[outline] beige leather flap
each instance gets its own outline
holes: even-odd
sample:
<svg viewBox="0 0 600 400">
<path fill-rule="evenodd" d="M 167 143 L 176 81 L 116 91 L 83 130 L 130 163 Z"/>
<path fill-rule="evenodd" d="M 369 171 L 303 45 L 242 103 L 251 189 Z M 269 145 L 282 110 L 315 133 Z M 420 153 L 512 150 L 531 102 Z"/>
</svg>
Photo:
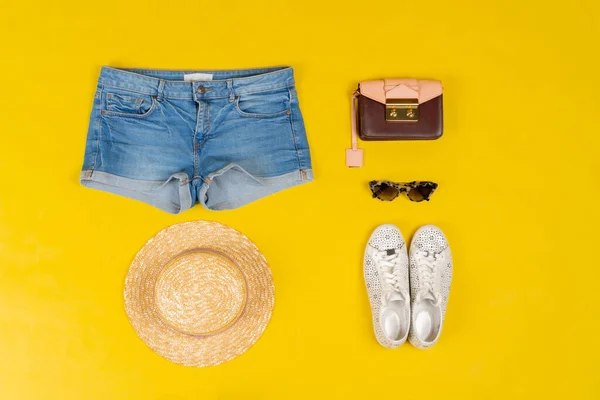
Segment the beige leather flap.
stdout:
<svg viewBox="0 0 600 400">
<path fill-rule="evenodd" d="M 382 80 L 376 80 L 360 82 L 360 94 L 380 103 L 385 104 L 387 98 L 395 98 L 399 99 L 416 98 L 420 104 L 442 95 L 442 85 L 441 81 L 433 80 L 399 79 L 386 79 Z"/>
</svg>

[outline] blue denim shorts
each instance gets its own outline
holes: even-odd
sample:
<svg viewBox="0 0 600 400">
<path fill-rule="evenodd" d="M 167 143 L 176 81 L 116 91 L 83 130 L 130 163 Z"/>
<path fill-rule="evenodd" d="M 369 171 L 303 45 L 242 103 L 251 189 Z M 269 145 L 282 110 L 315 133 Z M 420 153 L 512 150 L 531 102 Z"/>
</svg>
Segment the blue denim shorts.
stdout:
<svg viewBox="0 0 600 400">
<path fill-rule="evenodd" d="M 99 79 L 90 120 L 83 167 L 80 178 L 82 185 L 140 200 L 171 213 L 180 213 L 198 202 L 212 211 L 236 208 L 283 189 L 313 180 L 310 153 L 294 82 L 293 69 L 288 67 L 224 71 L 174 71 L 103 68 Z"/>
</svg>

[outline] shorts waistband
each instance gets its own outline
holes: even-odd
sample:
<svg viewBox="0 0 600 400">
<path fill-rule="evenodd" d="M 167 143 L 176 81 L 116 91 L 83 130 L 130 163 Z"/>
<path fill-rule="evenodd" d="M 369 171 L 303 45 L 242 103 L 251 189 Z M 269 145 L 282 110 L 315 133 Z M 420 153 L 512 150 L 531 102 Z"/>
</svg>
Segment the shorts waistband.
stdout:
<svg viewBox="0 0 600 400">
<path fill-rule="evenodd" d="M 222 98 L 238 94 L 262 92 L 294 86 L 294 76 L 292 67 L 279 67 L 233 70 L 201 70 L 179 71 L 140 69 L 123 69 L 103 66 L 99 79 L 99 83 L 140 93 L 162 97 L 183 99 Z M 212 74 L 212 80 L 205 80 L 189 82 L 184 81 L 184 75 L 197 73 Z"/>
</svg>

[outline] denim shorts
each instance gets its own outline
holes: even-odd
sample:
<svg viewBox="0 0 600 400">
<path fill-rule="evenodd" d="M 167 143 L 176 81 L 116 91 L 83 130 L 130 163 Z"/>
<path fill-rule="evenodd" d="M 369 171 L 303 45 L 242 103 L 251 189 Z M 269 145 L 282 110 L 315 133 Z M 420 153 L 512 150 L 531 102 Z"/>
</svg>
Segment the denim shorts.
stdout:
<svg viewBox="0 0 600 400">
<path fill-rule="evenodd" d="M 140 200 L 171 213 L 180 213 L 198 202 L 208 209 L 221 210 L 236 208 L 283 189 L 311 181 L 313 177 L 309 147 L 295 87 L 292 67 L 223 71 L 175 71 L 103 68 L 99 78 L 89 125 L 84 161 L 80 179 L 82 185 Z"/>
</svg>

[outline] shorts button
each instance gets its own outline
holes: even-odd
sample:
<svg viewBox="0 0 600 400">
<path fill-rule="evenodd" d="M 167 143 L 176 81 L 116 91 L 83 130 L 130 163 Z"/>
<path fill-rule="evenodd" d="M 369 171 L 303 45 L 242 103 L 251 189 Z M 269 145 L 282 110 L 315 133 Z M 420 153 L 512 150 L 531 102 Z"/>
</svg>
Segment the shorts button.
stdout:
<svg viewBox="0 0 600 400">
<path fill-rule="evenodd" d="M 205 93 L 206 89 L 202 86 L 199 86 L 198 88 L 198 92 L 202 94 Z"/>
</svg>

